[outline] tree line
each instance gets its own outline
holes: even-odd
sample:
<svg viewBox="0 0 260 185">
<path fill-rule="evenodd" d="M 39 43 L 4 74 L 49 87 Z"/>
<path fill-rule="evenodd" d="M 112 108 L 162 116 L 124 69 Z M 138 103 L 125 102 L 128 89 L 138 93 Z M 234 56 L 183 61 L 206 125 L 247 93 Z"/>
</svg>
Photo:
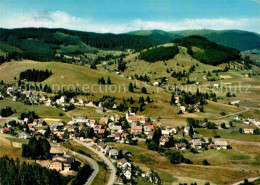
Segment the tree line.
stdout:
<svg viewBox="0 0 260 185">
<path fill-rule="evenodd" d="M 213 65 L 217 65 L 222 63 L 226 63 L 232 60 L 235 60 L 240 58 L 239 53 L 239 51 L 235 49 L 220 45 L 214 42 L 212 42 L 203 37 L 195 35 L 191 36 L 185 37 L 181 39 L 175 39 L 173 42 L 185 47 L 187 47 L 187 53 L 196 59 L 203 63 Z M 191 48 L 193 47 L 197 47 L 205 51 L 202 52 L 200 51 L 195 51 Z"/>
<path fill-rule="evenodd" d="M 36 137 L 31 137 L 28 144 L 23 144 L 22 147 L 22 156 L 27 158 L 34 159 L 48 159 L 50 156 L 50 151 L 51 147 L 49 143 L 46 138 L 43 138 L 41 137 L 37 139 Z"/>
<path fill-rule="evenodd" d="M 177 46 L 173 46 L 167 47 L 162 46 L 160 47 L 156 47 L 151 49 L 147 49 L 147 51 L 141 52 L 139 56 L 139 59 L 144 60 L 148 62 L 153 63 L 157 61 L 163 61 L 168 60 L 172 58 L 179 53 L 179 50 Z"/>
<path fill-rule="evenodd" d="M 46 79 L 52 75 L 52 72 L 46 69 L 45 71 L 43 70 L 27 69 L 26 71 L 20 72 L 20 80 L 22 80 L 26 79 L 27 81 L 40 82 L 44 81 Z"/>
<path fill-rule="evenodd" d="M 7 117 L 15 113 L 14 112 L 11 108 L 12 107 L 6 107 L 4 108 L 0 108 L 0 113 L 1 117 Z"/>
<path fill-rule="evenodd" d="M 71 180 L 72 176 L 68 176 L 66 177 L 61 175 L 58 171 L 52 170 L 46 169 L 48 168 L 42 167 L 37 163 L 31 164 L 26 164 L 25 162 L 21 163 L 19 159 L 14 160 L 6 156 L 0 158 L 0 184 L 7 185 L 30 185 L 28 184 L 35 185 L 67 185 L 67 183 Z"/>
</svg>

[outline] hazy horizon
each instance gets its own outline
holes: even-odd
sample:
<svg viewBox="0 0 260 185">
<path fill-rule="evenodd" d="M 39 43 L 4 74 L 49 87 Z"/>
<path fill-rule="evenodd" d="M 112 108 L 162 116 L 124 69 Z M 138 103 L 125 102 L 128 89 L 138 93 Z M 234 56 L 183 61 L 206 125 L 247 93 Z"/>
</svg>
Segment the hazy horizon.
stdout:
<svg viewBox="0 0 260 185">
<path fill-rule="evenodd" d="M 141 1 L 133 0 L 116 0 L 112 1 L 106 0 L 95 1 L 85 0 L 79 0 L 76 2 L 69 0 L 64 1 L 60 0 L 0 0 L 0 27 L 7 28 L 38 27 L 57 28 L 104 33 L 124 33 L 139 30 L 150 30 L 157 29 L 167 31 L 192 30 L 197 29 L 230 30 L 243 30 L 253 32 L 260 33 L 260 0 L 213 0 L 209 1 L 203 0 L 196 1 L 188 0 L 181 1 L 177 0 L 164 0 L 160 1 L 152 0 L 145 0 Z"/>
</svg>

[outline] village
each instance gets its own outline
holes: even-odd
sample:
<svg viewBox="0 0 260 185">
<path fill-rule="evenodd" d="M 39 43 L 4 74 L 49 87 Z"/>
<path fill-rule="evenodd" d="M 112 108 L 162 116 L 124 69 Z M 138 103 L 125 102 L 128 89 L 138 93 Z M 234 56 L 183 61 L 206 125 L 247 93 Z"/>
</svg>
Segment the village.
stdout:
<svg viewBox="0 0 260 185">
<path fill-rule="evenodd" d="M 194 152 L 198 152 L 205 149 L 226 150 L 232 148 L 227 141 L 220 138 L 205 138 L 200 135 L 195 133 L 194 128 L 198 127 L 208 129 L 226 129 L 230 126 L 224 125 L 218 126 L 206 121 L 197 126 L 187 123 L 187 127 L 166 127 L 159 122 L 152 120 L 148 117 L 138 115 L 129 108 L 125 114 L 115 114 L 110 117 L 102 117 L 98 120 L 84 115 L 73 116 L 70 122 L 55 122 L 50 124 L 36 116 L 24 115 L 22 120 L 17 119 L 5 124 L 1 129 L 1 134 L 11 134 L 23 139 L 28 139 L 37 136 L 45 136 L 50 138 L 51 142 L 56 143 L 68 142 L 70 140 L 76 139 L 82 142 L 89 143 L 94 146 L 97 151 L 101 152 L 114 163 L 117 169 L 117 184 L 127 183 L 131 183 L 133 178 L 137 176 L 137 169 L 128 160 L 133 154 L 126 150 L 120 151 L 106 143 L 111 142 L 133 145 L 137 145 L 138 142 L 144 142 L 148 143 L 148 149 L 151 141 L 155 140 L 155 133 L 159 133 L 158 147 L 163 148 L 171 148 L 183 152 L 187 150 Z M 54 102 L 49 98 L 30 91 L 22 91 L 20 96 L 25 95 L 29 102 L 33 104 L 43 104 L 47 106 L 61 106 L 62 111 L 67 111 L 68 103 L 73 106 L 84 106 L 95 107 L 97 113 L 102 115 L 107 109 L 102 106 L 102 102 L 99 102 L 97 106 L 91 101 L 87 102 L 81 99 L 72 98 L 68 101 L 66 97 L 62 96 Z M 74 157 L 63 154 L 57 154 L 49 161 L 48 168 L 56 170 L 60 172 L 69 172 L 72 168 L 75 161 Z M 248 125 L 254 124 L 259 127 L 260 121 L 256 119 L 252 118 L 243 119 L 239 116 L 235 116 L 233 119 Z M 150 178 L 152 173 L 148 171 L 142 171 L 142 177 L 155 184 L 159 179 Z M 240 134 L 255 134 L 260 129 L 244 128 Z M 7 88 L 6 94 L 12 97 L 12 101 L 19 101 L 17 97 L 13 95 L 13 88 Z M 174 103 L 179 104 L 178 97 Z"/>
</svg>

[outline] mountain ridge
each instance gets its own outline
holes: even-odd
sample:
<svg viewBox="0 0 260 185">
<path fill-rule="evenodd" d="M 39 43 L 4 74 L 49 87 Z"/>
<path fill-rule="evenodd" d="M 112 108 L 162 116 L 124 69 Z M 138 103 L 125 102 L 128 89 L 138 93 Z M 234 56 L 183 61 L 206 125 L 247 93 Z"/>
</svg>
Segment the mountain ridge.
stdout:
<svg viewBox="0 0 260 185">
<path fill-rule="evenodd" d="M 246 50 L 250 50 L 258 48 L 260 48 L 260 34 L 253 32 L 241 30 L 216 30 L 206 29 L 203 29 L 199 30 L 188 30 L 174 31 L 152 30 L 140 30 L 128 32 L 129 34 L 138 35 L 145 35 L 153 39 L 156 37 L 157 40 L 164 40 L 164 39 L 169 42 L 170 42 L 175 39 L 193 35 L 197 35 L 202 36 L 212 41 L 225 46 L 230 47 L 237 49 L 241 51 Z"/>
</svg>

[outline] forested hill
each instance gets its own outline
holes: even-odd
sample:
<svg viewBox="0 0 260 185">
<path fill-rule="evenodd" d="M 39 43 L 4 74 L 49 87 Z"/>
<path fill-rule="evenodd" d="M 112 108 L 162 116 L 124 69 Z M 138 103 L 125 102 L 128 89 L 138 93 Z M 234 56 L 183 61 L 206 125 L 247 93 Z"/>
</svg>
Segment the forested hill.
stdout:
<svg viewBox="0 0 260 185">
<path fill-rule="evenodd" d="M 129 32 L 129 34 L 138 35 L 144 35 L 157 42 L 170 42 L 175 39 L 193 35 L 198 35 L 206 38 L 209 40 L 228 47 L 235 48 L 241 51 L 245 50 L 249 50 L 253 49 L 260 48 L 260 35 L 256 33 L 246 31 L 238 30 L 212 30 L 203 29 L 199 30 L 192 30 L 172 31 L 168 32 L 161 30 L 141 30 L 137 31 Z"/>
<path fill-rule="evenodd" d="M 118 50 L 133 49 L 137 51 L 141 50 L 150 46 L 158 44 L 146 36 L 140 36 L 125 34 L 109 34 L 111 33 L 104 34 L 88 32 L 75 31 L 63 29 L 34 28 L 33 28 L 23 28 L 19 29 L 0 29 L 0 53 L 9 53 L 11 59 L 15 57 L 43 61 L 49 61 L 55 59 L 55 54 L 60 53 L 59 51 L 66 48 L 70 51 L 70 54 L 75 54 L 75 55 L 87 53 L 91 53 L 95 48 L 107 50 Z"/>
<path fill-rule="evenodd" d="M 258 48 L 260 48 L 260 38 L 259 34 L 241 31 L 231 31 L 197 30 L 189 31 L 167 32 L 160 30 L 144 30 L 132 32 L 125 34 L 117 34 L 105 33 L 105 34 L 89 32 L 77 31 L 62 29 L 34 28 L 4 29 L 0 29 L 0 64 L 11 59 L 28 59 L 40 61 L 52 61 L 52 60 L 69 62 L 74 61 L 73 57 L 82 57 L 78 61 L 83 61 L 82 56 L 89 64 L 94 62 L 84 55 L 87 53 L 98 53 L 98 50 L 118 50 L 123 51 L 127 49 L 131 49 L 136 51 L 140 51 L 148 47 L 173 41 L 173 40 L 182 38 L 187 35 L 193 34 L 194 35 L 205 35 L 205 37 L 212 41 L 213 40 L 226 46 L 234 47 L 239 50 Z M 67 59 L 65 55 L 69 55 L 72 59 Z"/>
<path fill-rule="evenodd" d="M 174 43 L 178 44 L 187 48 L 187 52 L 194 58 L 205 64 L 216 65 L 238 59 L 240 58 L 238 50 L 224 46 L 221 45 L 214 42 L 212 42 L 203 37 L 199 36 L 189 36 L 181 39 L 176 39 L 175 38 Z"/>
<path fill-rule="evenodd" d="M 134 49 L 139 50 L 158 43 L 153 42 L 146 36 L 141 36 L 126 34 L 117 34 L 105 33 L 105 34 L 90 32 L 76 31 L 64 29 L 59 29 L 37 28 L 20 28 L 18 29 L 0 29 L 0 41 L 5 42 L 11 45 L 14 45 L 24 50 L 29 49 L 29 46 L 26 47 L 26 44 L 36 44 L 34 45 L 48 44 L 52 45 L 52 47 L 63 44 L 64 45 L 73 45 L 77 44 L 84 43 L 92 47 L 104 49 L 114 49 L 118 50 L 127 49 Z M 58 33 L 64 33 L 62 35 Z"/>
</svg>

